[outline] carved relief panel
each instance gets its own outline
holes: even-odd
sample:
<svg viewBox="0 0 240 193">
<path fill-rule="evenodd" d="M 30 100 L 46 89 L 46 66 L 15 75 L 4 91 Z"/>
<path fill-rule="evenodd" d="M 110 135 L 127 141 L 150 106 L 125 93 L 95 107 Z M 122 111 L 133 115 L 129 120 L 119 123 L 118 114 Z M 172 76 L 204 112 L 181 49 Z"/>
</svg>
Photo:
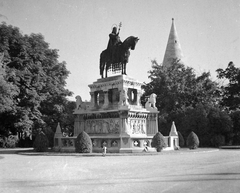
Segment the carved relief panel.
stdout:
<svg viewBox="0 0 240 193">
<path fill-rule="evenodd" d="M 102 119 L 100 120 L 97 119 L 93 120 L 86 120 L 85 125 L 85 132 L 87 132 L 89 134 L 119 134 L 120 132 L 120 123 L 119 119 Z"/>
<path fill-rule="evenodd" d="M 128 123 L 131 135 L 132 134 L 146 134 L 146 119 L 134 118 L 129 118 Z"/>
</svg>

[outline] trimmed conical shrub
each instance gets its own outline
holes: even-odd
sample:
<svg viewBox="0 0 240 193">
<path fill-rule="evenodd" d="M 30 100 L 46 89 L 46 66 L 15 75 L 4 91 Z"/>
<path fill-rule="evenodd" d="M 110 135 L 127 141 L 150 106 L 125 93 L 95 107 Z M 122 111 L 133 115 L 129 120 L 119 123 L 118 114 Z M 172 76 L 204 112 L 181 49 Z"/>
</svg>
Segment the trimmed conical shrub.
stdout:
<svg viewBox="0 0 240 193">
<path fill-rule="evenodd" d="M 187 147 L 190 149 L 197 149 L 199 145 L 199 140 L 197 135 L 192 131 L 188 136 L 187 139 Z"/>
<path fill-rule="evenodd" d="M 180 147 L 184 147 L 185 141 L 181 133 L 178 131 L 179 145 Z"/>
<path fill-rule="evenodd" d="M 47 136 L 41 131 L 36 137 L 34 142 L 33 145 L 34 150 L 38 152 L 42 152 L 47 151 L 49 144 L 49 142 Z"/>
<path fill-rule="evenodd" d="M 87 133 L 83 131 L 83 132 L 80 133 L 77 137 L 75 144 L 75 151 L 78 153 L 91 153 L 92 151 L 92 143 L 91 139 Z"/>
<path fill-rule="evenodd" d="M 165 146 L 166 148 L 166 146 L 163 135 L 159 132 L 155 134 L 152 140 L 151 145 L 151 146 L 156 148 L 157 152 L 161 152 L 161 151 Z"/>
</svg>

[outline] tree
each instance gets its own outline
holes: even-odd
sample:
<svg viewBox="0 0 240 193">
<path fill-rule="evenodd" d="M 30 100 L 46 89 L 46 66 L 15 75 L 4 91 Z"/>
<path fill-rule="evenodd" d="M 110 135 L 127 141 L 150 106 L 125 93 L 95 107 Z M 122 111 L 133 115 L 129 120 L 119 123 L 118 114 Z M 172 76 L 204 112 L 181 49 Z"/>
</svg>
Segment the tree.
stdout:
<svg viewBox="0 0 240 193">
<path fill-rule="evenodd" d="M 184 136 L 186 136 L 192 131 L 194 131 L 198 136 L 201 142 L 202 147 L 203 146 L 207 146 L 211 145 L 210 140 L 211 142 L 211 131 L 209 127 L 209 121 L 207 115 L 208 117 L 209 109 L 212 108 L 207 105 L 199 104 L 194 107 L 196 108 L 190 107 L 186 108 L 184 112 L 184 115 L 179 122 L 180 122 L 179 125 L 178 130 L 183 133 Z"/>
<path fill-rule="evenodd" d="M 178 131 L 179 145 L 180 147 L 184 147 L 185 143 L 185 141 L 181 133 Z"/>
<path fill-rule="evenodd" d="M 211 142 L 214 147 L 218 147 L 224 145 L 225 145 L 225 137 L 223 135 L 219 134 L 215 135 L 214 135 L 211 140 Z"/>
<path fill-rule="evenodd" d="M 47 151 L 49 144 L 49 143 L 47 136 L 43 133 L 45 132 L 40 131 L 39 134 L 37 134 L 36 138 L 33 145 L 35 151 L 40 152 L 42 152 Z"/>
<path fill-rule="evenodd" d="M 219 98 L 219 91 L 218 84 L 211 80 L 210 72 L 205 72 L 197 76 L 194 71 L 193 68 L 187 67 L 180 63 L 176 59 L 170 67 L 166 67 L 159 65 L 156 61 L 152 61 L 152 69 L 149 73 L 150 82 L 142 87 L 145 91 L 142 98 L 142 104 L 144 104 L 145 100 L 150 94 L 155 93 L 157 96 L 156 105 L 160 111 L 158 123 L 159 123 L 159 129 L 164 135 L 168 135 L 172 120 L 178 125 L 178 130 L 186 137 L 190 131 L 194 130 L 204 142 L 202 144 L 210 145 L 210 140 L 207 116 L 210 107 L 217 105 Z"/>
<path fill-rule="evenodd" d="M 1 92 L 0 99 L 0 113 L 8 112 L 14 110 L 15 106 L 14 101 L 14 96 L 17 95 L 17 88 L 12 85 L 12 84 L 7 82 L 5 78 L 6 75 L 5 68 L 3 65 L 2 67 L 0 62 L 0 94 Z"/>
<path fill-rule="evenodd" d="M 221 101 L 222 106 L 229 108 L 231 110 L 233 110 L 240 109 L 240 68 L 236 68 L 233 62 L 230 62 L 225 70 L 221 69 L 217 69 L 217 77 L 220 79 L 226 80 L 229 82 L 226 84 L 221 86 L 222 94 L 222 103 Z"/>
<path fill-rule="evenodd" d="M 213 134 L 216 135 L 221 135 L 225 136 L 226 139 L 227 137 L 226 141 L 229 141 L 229 135 L 232 131 L 232 122 L 231 118 L 226 111 L 222 111 L 218 108 L 211 108 L 209 113 L 207 117 L 208 117 L 209 123 L 209 127 Z"/>
<path fill-rule="evenodd" d="M 217 84 L 211 80 L 209 71 L 208 73 L 204 72 L 201 76 L 196 76 L 193 69 L 185 66 L 177 61 L 174 62 L 170 67 L 166 68 L 155 61 L 152 61 L 152 66 L 153 70 L 149 71 L 150 74 L 149 77 L 151 81 L 143 87 L 145 92 L 142 98 L 143 103 L 146 97 L 153 93 L 157 94 L 157 99 L 156 106 L 160 109 L 162 114 L 169 113 L 174 110 L 179 109 L 190 106 L 196 107 L 195 106 L 200 103 L 204 104 L 206 103 L 210 104 L 210 103 L 214 104 L 216 102 L 217 94 L 216 96 Z"/>
<path fill-rule="evenodd" d="M 151 146 L 156 148 L 157 152 L 161 152 L 161 151 L 165 146 L 166 148 L 166 146 L 163 135 L 159 132 L 157 132 L 154 136 L 151 143 Z"/>
<path fill-rule="evenodd" d="M 197 135 L 192 131 L 188 136 L 187 139 L 187 145 L 189 148 L 190 149 L 197 149 L 199 145 L 199 140 Z"/>
<path fill-rule="evenodd" d="M 6 23 L 2 23 L 0 26 L 0 52 L 5 53 L 2 62 L 4 69 L 4 80 L 0 85 L 0 89 L 4 90 L 5 96 L 0 96 L 0 101 L 9 100 L 9 104 L 13 104 L 11 109 L 6 106 L 0 113 L 0 117 L 5 120 L 0 123 L 0 131 L 6 133 L 10 132 L 14 134 L 19 133 L 21 138 L 26 135 L 37 134 L 36 130 L 39 128 L 43 128 L 54 125 L 53 129 L 55 129 L 58 121 L 62 118 L 57 115 L 65 112 L 64 106 L 67 102 L 66 97 L 71 95 L 71 92 L 66 89 L 65 90 L 66 82 L 69 72 L 66 68 L 66 62 L 58 62 L 58 50 L 49 48 L 49 44 L 45 42 L 44 37 L 40 34 L 23 35 L 18 28 L 6 25 Z M 9 90 L 5 89 L 8 87 Z"/>
</svg>

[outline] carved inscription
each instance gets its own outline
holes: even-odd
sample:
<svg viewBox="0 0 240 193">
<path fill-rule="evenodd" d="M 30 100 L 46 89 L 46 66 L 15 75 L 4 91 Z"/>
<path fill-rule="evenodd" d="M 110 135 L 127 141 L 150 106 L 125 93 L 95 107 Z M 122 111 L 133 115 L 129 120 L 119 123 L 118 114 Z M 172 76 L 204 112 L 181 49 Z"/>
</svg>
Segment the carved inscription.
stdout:
<svg viewBox="0 0 240 193">
<path fill-rule="evenodd" d="M 85 125 L 85 132 L 87 132 L 89 134 L 119 134 L 120 132 L 120 123 L 119 119 L 103 119 L 99 120 L 86 120 Z"/>
</svg>

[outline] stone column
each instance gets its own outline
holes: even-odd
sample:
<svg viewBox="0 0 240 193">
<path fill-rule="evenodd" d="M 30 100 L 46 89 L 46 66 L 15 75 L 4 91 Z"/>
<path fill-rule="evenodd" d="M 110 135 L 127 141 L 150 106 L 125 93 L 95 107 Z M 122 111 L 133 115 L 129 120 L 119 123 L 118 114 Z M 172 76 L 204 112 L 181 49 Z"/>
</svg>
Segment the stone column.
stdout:
<svg viewBox="0 0 240 193">
<path fill-rule="evenodd" d="M 137 106 L 142 106 L 141 103 L 140 99 L 142 95 L 142 91 L 141 90 L 137 90 Z"/>
<path fill-rule="evenodd" d="M 148 121 L 147 135 L 155 135 L 158 131 L 158 124 L 157 113 L 150 113 L 147 121 Z"/>
<path fill-rule="evenodd" d="M 108 94 L 108 90 L 106 91 L 104 91 L 104 101 L 103 108 L 107 108 L 109 105 Z"/>
<path fill-rule="evenodd" d="M 121 123 L 120 127 L 121 125 L 121 130 L 120 135 L 123 136 L 129 136 L 128 131 L 129 130 L 128 127 L 127 118 L 128 120 L 128 111 L 120 111 L 120 117 Z"/>
<path fill-rule="evenodd" d="M 95 106 L 95 97 L 94 92 L 90 92 L 91 98 L 91 108 L 92 110 Z"/>
<path fill-rule="evenodd" d="M 77 115 L 76 119 L 75 117 L 74 126 L 74 136 L 78 136 L 78 134 L 82 132 L 83 130 L 84 132 L 84 122 L 83 115 Z"/>
</svg>

